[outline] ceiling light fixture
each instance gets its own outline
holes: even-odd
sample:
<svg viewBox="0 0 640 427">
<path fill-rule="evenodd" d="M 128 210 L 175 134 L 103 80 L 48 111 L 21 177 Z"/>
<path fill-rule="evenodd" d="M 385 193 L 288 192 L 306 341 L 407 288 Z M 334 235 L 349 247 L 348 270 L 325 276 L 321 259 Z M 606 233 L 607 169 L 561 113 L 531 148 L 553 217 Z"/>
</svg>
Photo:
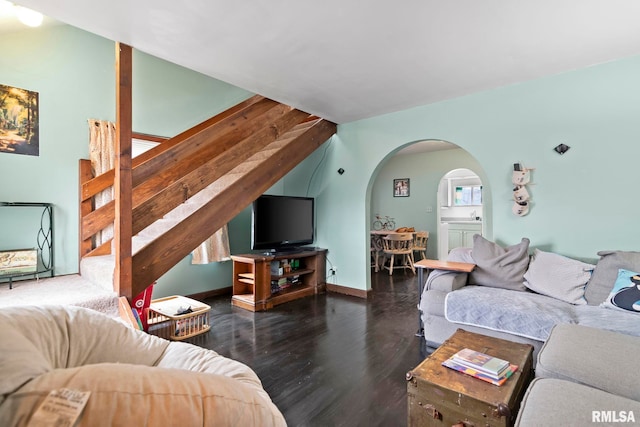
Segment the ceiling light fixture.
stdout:
<svg viewBox="0 0 640 427">
<path fill-rule="evenodd" d="M 32 27 L 37 27 L 41 25 L 44 17 L 41 13 L 35 11 L 21 6 L 15 5 L 15 11 L 16 15 L 21 22 L 26 25 Z"/>
<path fill-rule="evenodd" d="M 0 16 L 8 16 L 13 14 L 13 9 L 14 5 L 10 2 L 6 0 L 0 0 Z"/>
</svg>

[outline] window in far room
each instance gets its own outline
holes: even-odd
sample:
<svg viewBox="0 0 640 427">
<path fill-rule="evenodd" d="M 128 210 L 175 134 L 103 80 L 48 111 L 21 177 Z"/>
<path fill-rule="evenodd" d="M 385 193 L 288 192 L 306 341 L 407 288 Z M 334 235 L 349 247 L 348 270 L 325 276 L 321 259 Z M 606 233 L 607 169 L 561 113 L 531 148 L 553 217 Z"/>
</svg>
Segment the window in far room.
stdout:
<svg viewBox="0 0 640 427">
<path fill-rule="evenodd" d="M 482 186 L 456 186 L 455 189 L 454 206 L 467 206 L 482 205 Z"/>
</svg>

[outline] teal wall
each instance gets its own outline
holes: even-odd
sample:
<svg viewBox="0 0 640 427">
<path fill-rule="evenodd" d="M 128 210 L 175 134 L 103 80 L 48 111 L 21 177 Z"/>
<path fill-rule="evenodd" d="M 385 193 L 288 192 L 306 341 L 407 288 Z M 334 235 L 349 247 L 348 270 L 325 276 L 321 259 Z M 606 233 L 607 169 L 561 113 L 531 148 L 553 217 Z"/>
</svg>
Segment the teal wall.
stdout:
<svg viewBox="0 0 640 427">
<path fill-rule="evenodd" d="M 369 221 L 374 183 L 387 158 L 397 149 L 411 142 L 427 139 L 445 140 L 456 144 L 475 158 L 485 173 L 483 184 L 491 189 L 491 199 L 488 203 L 492 213 L 492 238 L 503 244 L 514 244 L 524 237 L 530 238 L 532 246 L 587 260 L 597 259 L 597 250 L 638 250 L 640 199 L 633 194 L 640 181 L 636 165 L 640 154 L 640 57 L 634 57 L 563 74 L 342 125 L 334 138 L 323 168 L 321 188 L 318 197 L 318 215 L 322 219 L 317 245 L 329 248 L 330 259 L 338 266 L 337 283 L 362 290 L 369 287 Z M 511 213 L 512 198 L 511 171 L 515 161 L 533 169 L 530 190 L 532 205 L 529 216 L 517 217 Z M 571 146 L 570 151 L 561 157 L 552 150 L 559 142 Z M 346 172 L 341 176 L 334 172 L 341 166 Z"/>
<path fill-rule="evenodd" d="M 0 41 L 0 83 L 39 92 L 40 106 L 40 156 L 30 156 L 0 153 L 0 201 L 46 201 L 54 204 L 56 274 L 78 273 L 78 159 L 88 158 L 88 118 L 115 120 L 115 48 L 113 42 L 68 26 L 60 26 L 47 29 L 31 29 L 3 35 Z M 133 127 L 135 131 L 165 136 L 173 136 L 250 96 L 249 92 L 134 50 L 133 107 Z M 189 256 L 157 282 L 154 298 L 177 293 L 190 294 L 231 285 L 231 262 L 191 266 Z M 35 236 L 30 235 L 28 215 L 18 210 L 8 212 L 0 208 L 0 249 L 32 246 Z M 229 227 L 232 248 L 246 251 L 244 237 L 234 240 L 235 233 L 245 234 L 247 212 L 232 221 Z"/>
<path fill-rule="evenodd" d="M 640 154 L 640 56 L 338 126 L 338 133 L 268 192 L 317 197 L 317 246 L 329 248 L 329 261 L 338 268 L 334 283 L 359 289 L 369 288 L 369 219 L 386 196 L 377 194 L 376 179 L 388 180 L 387 171 L 395 174 L 393 154 L 407 144 L 426 139 L 446 140 L 459 146 L 484 174 L 486 220 L 490 223 L 489 237 L 507 245 L 529 236 L 533 246 L 592 261 L 599 249 L 637 250 L 640 233 L 637 223 L 640 201 L 633 193 L 640 180 L 635 165 Z M 0 201 L 48 201 L 55 204 L 56 266 L 58 275 L 78 272 L 77 160 L 88 156 L 87 118 L 115 120 L 114 43 L 68 26 L 27 31 L 4 35 L 0 41 L 0 83 L 36 91 L 40 93 L 40 157 L 0 153 Z M 134 129 L 141 132 L 171 136 L 250 96 L 248 92 L 138 52 L 134 52 Z M 188 257 L 159 281 L 154 297 L 177 293 L 188 294 L 229 286 L 231 282 L 230 262 L 191 267 Z M 392 200 L 394 208 L 382 213 L 398 217 L 405 211 L 419 212 L 434 202 L 418 199 L 416 184 L 435 185 L 445 160 L 436 154 L 424 158 L 412 157 L 404 177 L 412 178 L 412 197 Z M 511 172 L 514 161 L 533 169 L 532 206 L 529 216 L 521 218 L 511 214 Z M 232 253 L 248 251 L 250 212 L 247 208 L 230 223 Z M 29 222 L 23 214 L 1 214 L 0 247 L 19 245 L 23 233 L 6 221 Z M 562 157 L 551 148 L 562 142 L 573 148 Z M 345 168 L 343 176 L 335 171 Z"/>
<path fill-rule="evenodd" d="M 403 154 L 394 156 L 385 161 L 375 178 L 371 194 L 369 225 L 371 225 L 376 214 L 387 215 L 395 219 L 396 227 L 413 227 L 417 230 L 425 230 L 429 232 L 429 236 L 427 254 L 429 258 L 437 259 L 438 224 L 437 219 L 439 204 L 437 200 L 438 185 L 445 174 L 455 169 L 464 168 L 472 170 L 484 179 L 484 172 L 478 162 L 464 150 L 458 148 L 449 150 L 414 154 Z M 393 180 L 399 178 L 410 178 L 410 197 L 393 197 Z M 484 186 L 483 193 L 485 200 L 490 201 L 490 186 Z M 430 207 L 432 212 L 426 211 Z"/>
</svg>

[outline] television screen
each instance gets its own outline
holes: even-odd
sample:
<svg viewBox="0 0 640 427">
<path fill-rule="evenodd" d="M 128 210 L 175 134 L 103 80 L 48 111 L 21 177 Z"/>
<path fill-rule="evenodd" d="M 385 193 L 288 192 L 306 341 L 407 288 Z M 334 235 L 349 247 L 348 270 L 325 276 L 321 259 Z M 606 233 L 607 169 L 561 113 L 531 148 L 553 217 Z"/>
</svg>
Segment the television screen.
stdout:
<svg viewBox="0 0 640 427">
<path fill-rule="evenodd" d="M 272 251 L 281 251 L 294 249 L 299 246 L 314 243 L 314 198 L 302 197 L 263 195 L 254 201 L 252 208 L 252 249 L 257 250 L 266 249 Z"/>
</svg>

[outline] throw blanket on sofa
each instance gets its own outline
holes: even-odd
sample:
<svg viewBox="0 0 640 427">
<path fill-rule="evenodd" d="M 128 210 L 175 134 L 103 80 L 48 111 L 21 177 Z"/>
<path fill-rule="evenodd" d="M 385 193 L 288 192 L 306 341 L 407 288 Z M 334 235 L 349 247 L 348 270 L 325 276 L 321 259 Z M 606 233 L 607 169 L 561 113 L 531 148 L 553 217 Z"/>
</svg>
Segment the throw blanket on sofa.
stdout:
<svg viewBox="0 0 640 427">
<path fill-rule="evenodd" d="M 572 311 L 567 309 L 569 305 L 565 302 L 529 292 L 520 292 L 499 288 L 495 288 L 484 286 L 467 286 L 462 289 L 447 294 L 445 302 L 445 316 L 448 321 L 458 323 L 486 328 L 494 330 L 513 334 L 540 341 L 545 341 L 554 325 L 558 323 L 576 323 Z"/>
<path fill-rule="evenodd" d="M 445 316 L 448 321 L 500 331 L 540 341 L 546 341 L 553 326 L 558 323 L 571 323 L 624 333 L 629 335 L 640 336 L 640 318 L 638 314 L 596 306 L 584 305 L 574 305 L 532 292 L 522 292 L 483 286 L 467 286 L 448 294 L 445 300 Z"/>
</svg>

